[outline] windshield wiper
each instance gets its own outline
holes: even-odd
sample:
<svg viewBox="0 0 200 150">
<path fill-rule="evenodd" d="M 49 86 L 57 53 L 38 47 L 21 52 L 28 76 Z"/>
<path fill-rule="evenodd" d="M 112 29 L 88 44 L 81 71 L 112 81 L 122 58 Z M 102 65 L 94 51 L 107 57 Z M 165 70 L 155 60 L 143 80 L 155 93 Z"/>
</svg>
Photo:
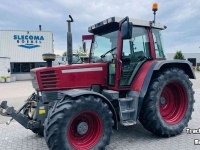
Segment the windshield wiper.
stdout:
<svg viewBox="0 0 200 150">
<path fill-rule="evenodd" d="M 104 54 L 100 56 L 101 58 L 105 57 L 108 53 L 110 53 L 116 49 L 118 47 L 114 47 L 114 48 L 108 51 Z"/>
</svg>

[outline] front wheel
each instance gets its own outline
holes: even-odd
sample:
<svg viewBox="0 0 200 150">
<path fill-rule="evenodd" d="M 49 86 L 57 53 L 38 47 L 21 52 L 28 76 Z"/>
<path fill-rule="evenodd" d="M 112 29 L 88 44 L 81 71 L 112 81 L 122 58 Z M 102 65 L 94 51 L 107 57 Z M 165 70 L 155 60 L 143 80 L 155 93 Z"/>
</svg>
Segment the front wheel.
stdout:
<svg viewBox="0 0 200 150">
<path fill-rule="evenodd" d="M 47 119 L 45 121 L 45 129 L 44 133 L 46 142 L 49 148 L 53 150 L 59 150 L 86 149 L 94 149 L 96 150 L 105 149 L 105 146 L 109 144 L 111 133 L 112 135 L 112 127 L 114 123 L 112 117 L 112 113 L 109 109 L 108 105 L 101 100 L 100 98 L 92 96 L 88 96 L 86 97 L 82 96 L 77 99 L 73 100 L 69 99 L 61 102 L 58 102 L 54 108 L 50 109 Z"/>
<path fill-rule="evenodd" d="M 189 79 L 188 75 L 185 74 L 183 70 L 176 68 L 168 69 L 164 71 L 157 74 L 152 80 L 148 89 L 147 95 L 145 97 L 140 114 L 139 119 L 143 126 L 149 131 L 157 135 L 162 136 L 173 136 L 181 133 L 182 131 L 187 125 L 191 117 L 193 109 L 194 98 L 194 94 L 191 81 Z"/>
</svg>

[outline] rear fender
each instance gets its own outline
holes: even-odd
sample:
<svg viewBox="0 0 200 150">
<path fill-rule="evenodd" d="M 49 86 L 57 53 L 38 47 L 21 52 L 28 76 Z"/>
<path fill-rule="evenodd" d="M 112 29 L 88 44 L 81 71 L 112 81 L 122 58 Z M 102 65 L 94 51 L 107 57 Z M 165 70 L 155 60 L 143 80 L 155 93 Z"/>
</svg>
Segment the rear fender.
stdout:
<svg viewBox="0 0 200 150">
<path fill-rule="evenodd" d="M 118 124 L 117 115 L 115 110 L 111 102 L 104 96 L 103 95 L 96 92 L 91 91 L 87 90 L 79 89 L 71 89 L 73 90 L 69 90 L 63 91 L 65 95 L 62 100 L 63 100 L 68 96 L 74 98 L 81 96 L 90 95 L 96 96 L 100 97 L 103 101 L 103 102 L 107 103 L 109 107 L 113 114 L 114 124 L 114 129 L 118 130 Z"/>
<path fill-rule="evenodd" d="M 162 61 L 156 61 L 152 63 L 150 67 L 149 67 L 146 75 L 143 81 L 143 82 L 140 93 L 139 97 L 138 108 L 138 118 L 142 106 L 143 100 L 145 96 L 148 89 L 148 87 L 152 78 L 153 73 L 156 73 L 154 72 L 159 71 L 168 68 L 179 68 L 185 71 L 186 74 L 192 79 L 196 79 L 196 77 L 193 70 L 191 65 L 189 61 L 183 60 L 164 60 Z"/>
<path fill-rule="evenodd" d="M 166 68 L 179 68 L 183 70 L 184 70 L 184 72 L 190 77 L 188 78 L 195 79 L 196 79 L 196 77 L 193 69 L 192 68 L 191 63 L 189 61 L 183 60 L 166 60 L 164 61 L 157 61 L 157 64 L 155 65 L 154 70 L 162 70 Z"/>
</svg>

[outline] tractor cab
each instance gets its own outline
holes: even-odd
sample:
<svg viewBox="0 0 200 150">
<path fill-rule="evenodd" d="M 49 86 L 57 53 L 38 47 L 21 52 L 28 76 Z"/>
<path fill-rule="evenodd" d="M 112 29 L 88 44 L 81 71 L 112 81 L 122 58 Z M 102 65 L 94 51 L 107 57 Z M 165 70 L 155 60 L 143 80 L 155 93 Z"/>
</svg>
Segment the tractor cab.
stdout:
<svg viewBox="0 0 200 150">
<path fill-rule="evenodd" d="M 83 40 L 91 39 L 92 41 L 90 52 L 90 56 L 89 63 L 108 63 L 108 85 L 110 89 L 125 89 L 130 87 L 135 76 L 144 63 L 150 60 L 161 60 L 166 59 L 162 41 L 161 30 L 164 30 L 166 27 L 160 23 L 154 23 L 150 21 L 146 21 L 126 18 L 115 17 L 111 17 L 88 28 L 88 31 L 94 35 L 87 36 L 83 36 Z"/>
</svg>

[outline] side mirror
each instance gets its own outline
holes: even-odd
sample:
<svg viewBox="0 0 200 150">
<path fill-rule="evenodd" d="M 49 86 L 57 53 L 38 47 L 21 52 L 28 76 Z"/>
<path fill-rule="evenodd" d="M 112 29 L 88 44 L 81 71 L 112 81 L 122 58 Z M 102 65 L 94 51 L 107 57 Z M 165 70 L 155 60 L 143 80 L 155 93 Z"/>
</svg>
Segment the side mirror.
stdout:
<svg viewBox="0 0 200 150">
<path fill-rule="evenodd" d="M 83 49 L 85 53 L 86 51 L 86 43 L 87 42 L 83 41 Z"/>
<path fill-rule="evenodd" d="M 121 26 L 121 39 L 131 39 L 132 37 L 132 30 L 133 26 L 132 22 L 126 22 L 128 21 L 124 22 Z"/>
</svg>

